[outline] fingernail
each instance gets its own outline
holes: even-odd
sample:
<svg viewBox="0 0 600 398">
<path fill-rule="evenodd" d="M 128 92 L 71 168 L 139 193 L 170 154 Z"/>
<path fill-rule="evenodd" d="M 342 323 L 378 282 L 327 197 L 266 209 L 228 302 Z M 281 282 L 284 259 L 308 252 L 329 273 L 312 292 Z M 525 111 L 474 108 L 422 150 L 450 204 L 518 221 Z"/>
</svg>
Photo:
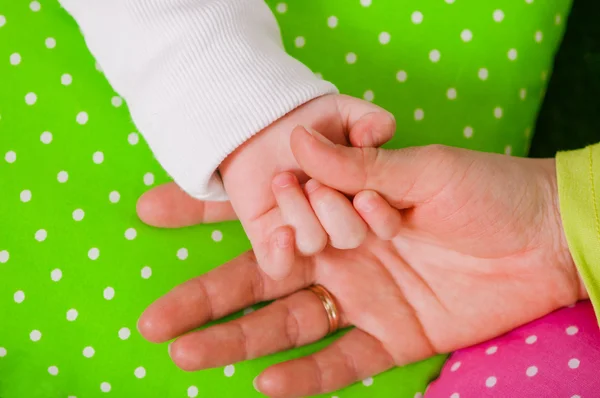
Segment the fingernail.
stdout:
<svg viewBox="0 0 600 398">
<path fill-rule="evenodd" d="M 292 184 L 294 179 L 294 177 L 289 173 L 282 173 L 278 175 L 273 179 L 273 184 L 283 188 L 288 186 Z"/>
<path fill-rule="evenodd" d="M 330 147 L 334 148 L 335 144 L 329 140 L 324 136 L 315 130 L 309 127 L 303 126 L 314 138 Z"/>
<path fill-rule="evenodd" d="M 307 194 L 309 194 L 315 191 L 322 186 L 321 185 L 317 180 L 311 179 L 305 184 L 305 190 Z"/>
<path fill-rule="evenodd" d="M 286 232 L 279 232 L 276 239 L 277 246 L 282 249 L 283 249 L 287 248 L 290 244 L 291 239 L 291 235 L 289 231 L 284 231 Z"/>
<path fill-rule="evenodd" d="M 376 195 L 374 192 L 367 191 L 363 191 L 362 193 L 355 197 L 355 207 L 359 210 L 365 212 L 372 212 L 377 208 Z"/>
<path fill-rule="evenodd" d="M 260 392 L 260 390 L 258 388 L 257 384 L 257 380 L 259 376 L 258 376 L 254 378 L 253 382 L 253 386 L 256 391 Z"/>
</svg>

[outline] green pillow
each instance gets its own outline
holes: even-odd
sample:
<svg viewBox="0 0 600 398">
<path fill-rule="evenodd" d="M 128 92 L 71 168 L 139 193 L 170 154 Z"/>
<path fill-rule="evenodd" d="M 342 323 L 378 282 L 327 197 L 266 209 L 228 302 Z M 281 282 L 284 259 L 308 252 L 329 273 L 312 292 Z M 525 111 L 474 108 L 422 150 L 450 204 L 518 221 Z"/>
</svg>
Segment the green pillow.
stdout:
<svg viewBox="0 0 600 398">
<path fill-rule="evenodd" d="M 76 25 L 55 1 L 6 0 L 0 3 L 0 332 L 0 398 L 183 397 L 258 397 L 252 386 L 252 379 L 269 364 L 307 354 L 325 345 L 328 341 L 274 356 L 209 371 L 186 373 L 172 365 L 165 346 L 145 342 L 136 330 L 136 320 L 146 306 L 179 283 L 215 267 L 250 248 L 241 227 L 236 223 L 162 231 L 143 225 L 135 215 L 135 201 L 145 190 L 168 179 L 133 126 L 126 106 L 111 89 L 86 48 Z M 536 116 L 568 14 L 571 1 L 510 0 L 500 1 L 462 0 L 290 0 L 286 2 L 269 1 L 281 25 L 286 49 L 335 84 L 345 93 L 371 100 L 395 113 L 399 130 L 390 147 L 439 143 L 487 151 L 526 155 Z M 391 371 L 335 393 L 340 397 L 417 397 L 437 375 L 445 357 L 440 357 Z"/>
</svg>

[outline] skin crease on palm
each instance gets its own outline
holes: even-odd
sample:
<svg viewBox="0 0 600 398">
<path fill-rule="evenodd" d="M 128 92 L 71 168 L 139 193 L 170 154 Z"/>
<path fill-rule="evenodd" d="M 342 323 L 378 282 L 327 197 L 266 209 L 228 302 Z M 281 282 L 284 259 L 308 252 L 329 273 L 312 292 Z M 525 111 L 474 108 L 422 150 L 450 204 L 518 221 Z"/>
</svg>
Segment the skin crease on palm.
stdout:
<svg viewBox="0 0 600 398">
<path fill-rule="evenodd" d="M 159 343 L 177 337 L 169 350 L 176 364 L 186 370 L 197 370 L 225 365 L 310 343 L 325 337 L 328 325 L 324 309 L 315 295 L 302 289 L 316 283 L 324 285 L 336 298 L 342 315 L 342 327 L 355 327 L 322 351 L 308 357 L 282 363 L 265 370 L 255 381 L 260 392 L 272 397 L 299 397 L 332 391 L 392 368 L 487 340 L 587 297 L 567 248 L 558 209 L 554 161 L 523 159 L 436 146 L 391 151 L 327 145 L 319 135 L 297 127 L 291 137 L 291 149 L 301 168 L 316 181 L 306 199 L 311 205 L 340 203 L 334 189 L 354 198 L 353 206 L 370 229 L 361 246 L 345 251 L 328 246 L 314 257 L 294 253 L 293 238 L 279 246 L 277 234 L 291 235 L 289 227 L 276 228 L 269 241 L 268 255 L 294 263 L 289 276 L 276 282 L 260 269 L 252 252 L 179 286 L 150 306 L 140 318 L 139 329 L 148 340 Z M 156 226 L 173 226 L 235 218 L 225 204 L 205 204 L 184 198 L 176 186 L 170 185 L 151 191 L 140 200 L 140 218 Z M 277 299 L 273 304 L 241 318 L 200 331 L 194 328 L 255 303 Z M 283 173 L 289 184 L 274 189 L 275 200 L 287 190 L 301 190 L 296 179 Z M 175 202 L 186 207 L 187 219 L 182 210 L 169 207 Z M 327 225 L 344 225 L 344 218 L 323 223 Z"/>
</svg>

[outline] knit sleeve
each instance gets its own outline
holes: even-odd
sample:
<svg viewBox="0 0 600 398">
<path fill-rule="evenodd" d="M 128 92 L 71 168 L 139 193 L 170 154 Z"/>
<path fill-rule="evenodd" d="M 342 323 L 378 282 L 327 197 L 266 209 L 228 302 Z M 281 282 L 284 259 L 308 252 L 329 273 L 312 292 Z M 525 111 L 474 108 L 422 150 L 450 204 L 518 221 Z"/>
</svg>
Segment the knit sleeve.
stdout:
<svg viewBox="0 0 600 398">
<path fill-rule="evenodd" d="M 224 200 L 226 196 L 217 169 L 221 162 L 241 144 L 279 118 L 302 104 L 325 94 L 338 92 L 333 85 L 316 77 L 309 69 L 284 51 L 277 22 L 264 0 L 59 0 L 78 23 L 88 46 L 113 87 L 127 102 L 134 122 L 147 141 L 158 161 L 183 189 L 196 198 L 208 200 Z"/>
<path fill-rule="evenodd" d="M 583 149 L 569 152 L 562 152 L 557 155 L 557 173 L 561 215 L 567 240 L 573 259 L 582 278 L 596 312 L 598 319 L 600 319 L 600 143 Z"/>
</svg>

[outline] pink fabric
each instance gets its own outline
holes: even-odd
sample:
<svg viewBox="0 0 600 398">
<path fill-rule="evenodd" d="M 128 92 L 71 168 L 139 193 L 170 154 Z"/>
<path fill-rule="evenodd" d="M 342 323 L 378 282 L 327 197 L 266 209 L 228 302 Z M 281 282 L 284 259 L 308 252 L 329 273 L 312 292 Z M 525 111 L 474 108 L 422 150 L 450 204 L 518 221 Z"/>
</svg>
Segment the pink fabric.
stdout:
<svg viewBox="0 0 600 398">
<path fill-rule="evenodd" d="M 574 306 L 557 311 L 494 340 L 453 353 L 444 367 L 439 378 L 431 384 L 425 395 L 426 398 L 481 398 L 485 397 L 520 398 L 600 398 L 600 330 L 590 302 L 585 300 Z"/>
</svg>

